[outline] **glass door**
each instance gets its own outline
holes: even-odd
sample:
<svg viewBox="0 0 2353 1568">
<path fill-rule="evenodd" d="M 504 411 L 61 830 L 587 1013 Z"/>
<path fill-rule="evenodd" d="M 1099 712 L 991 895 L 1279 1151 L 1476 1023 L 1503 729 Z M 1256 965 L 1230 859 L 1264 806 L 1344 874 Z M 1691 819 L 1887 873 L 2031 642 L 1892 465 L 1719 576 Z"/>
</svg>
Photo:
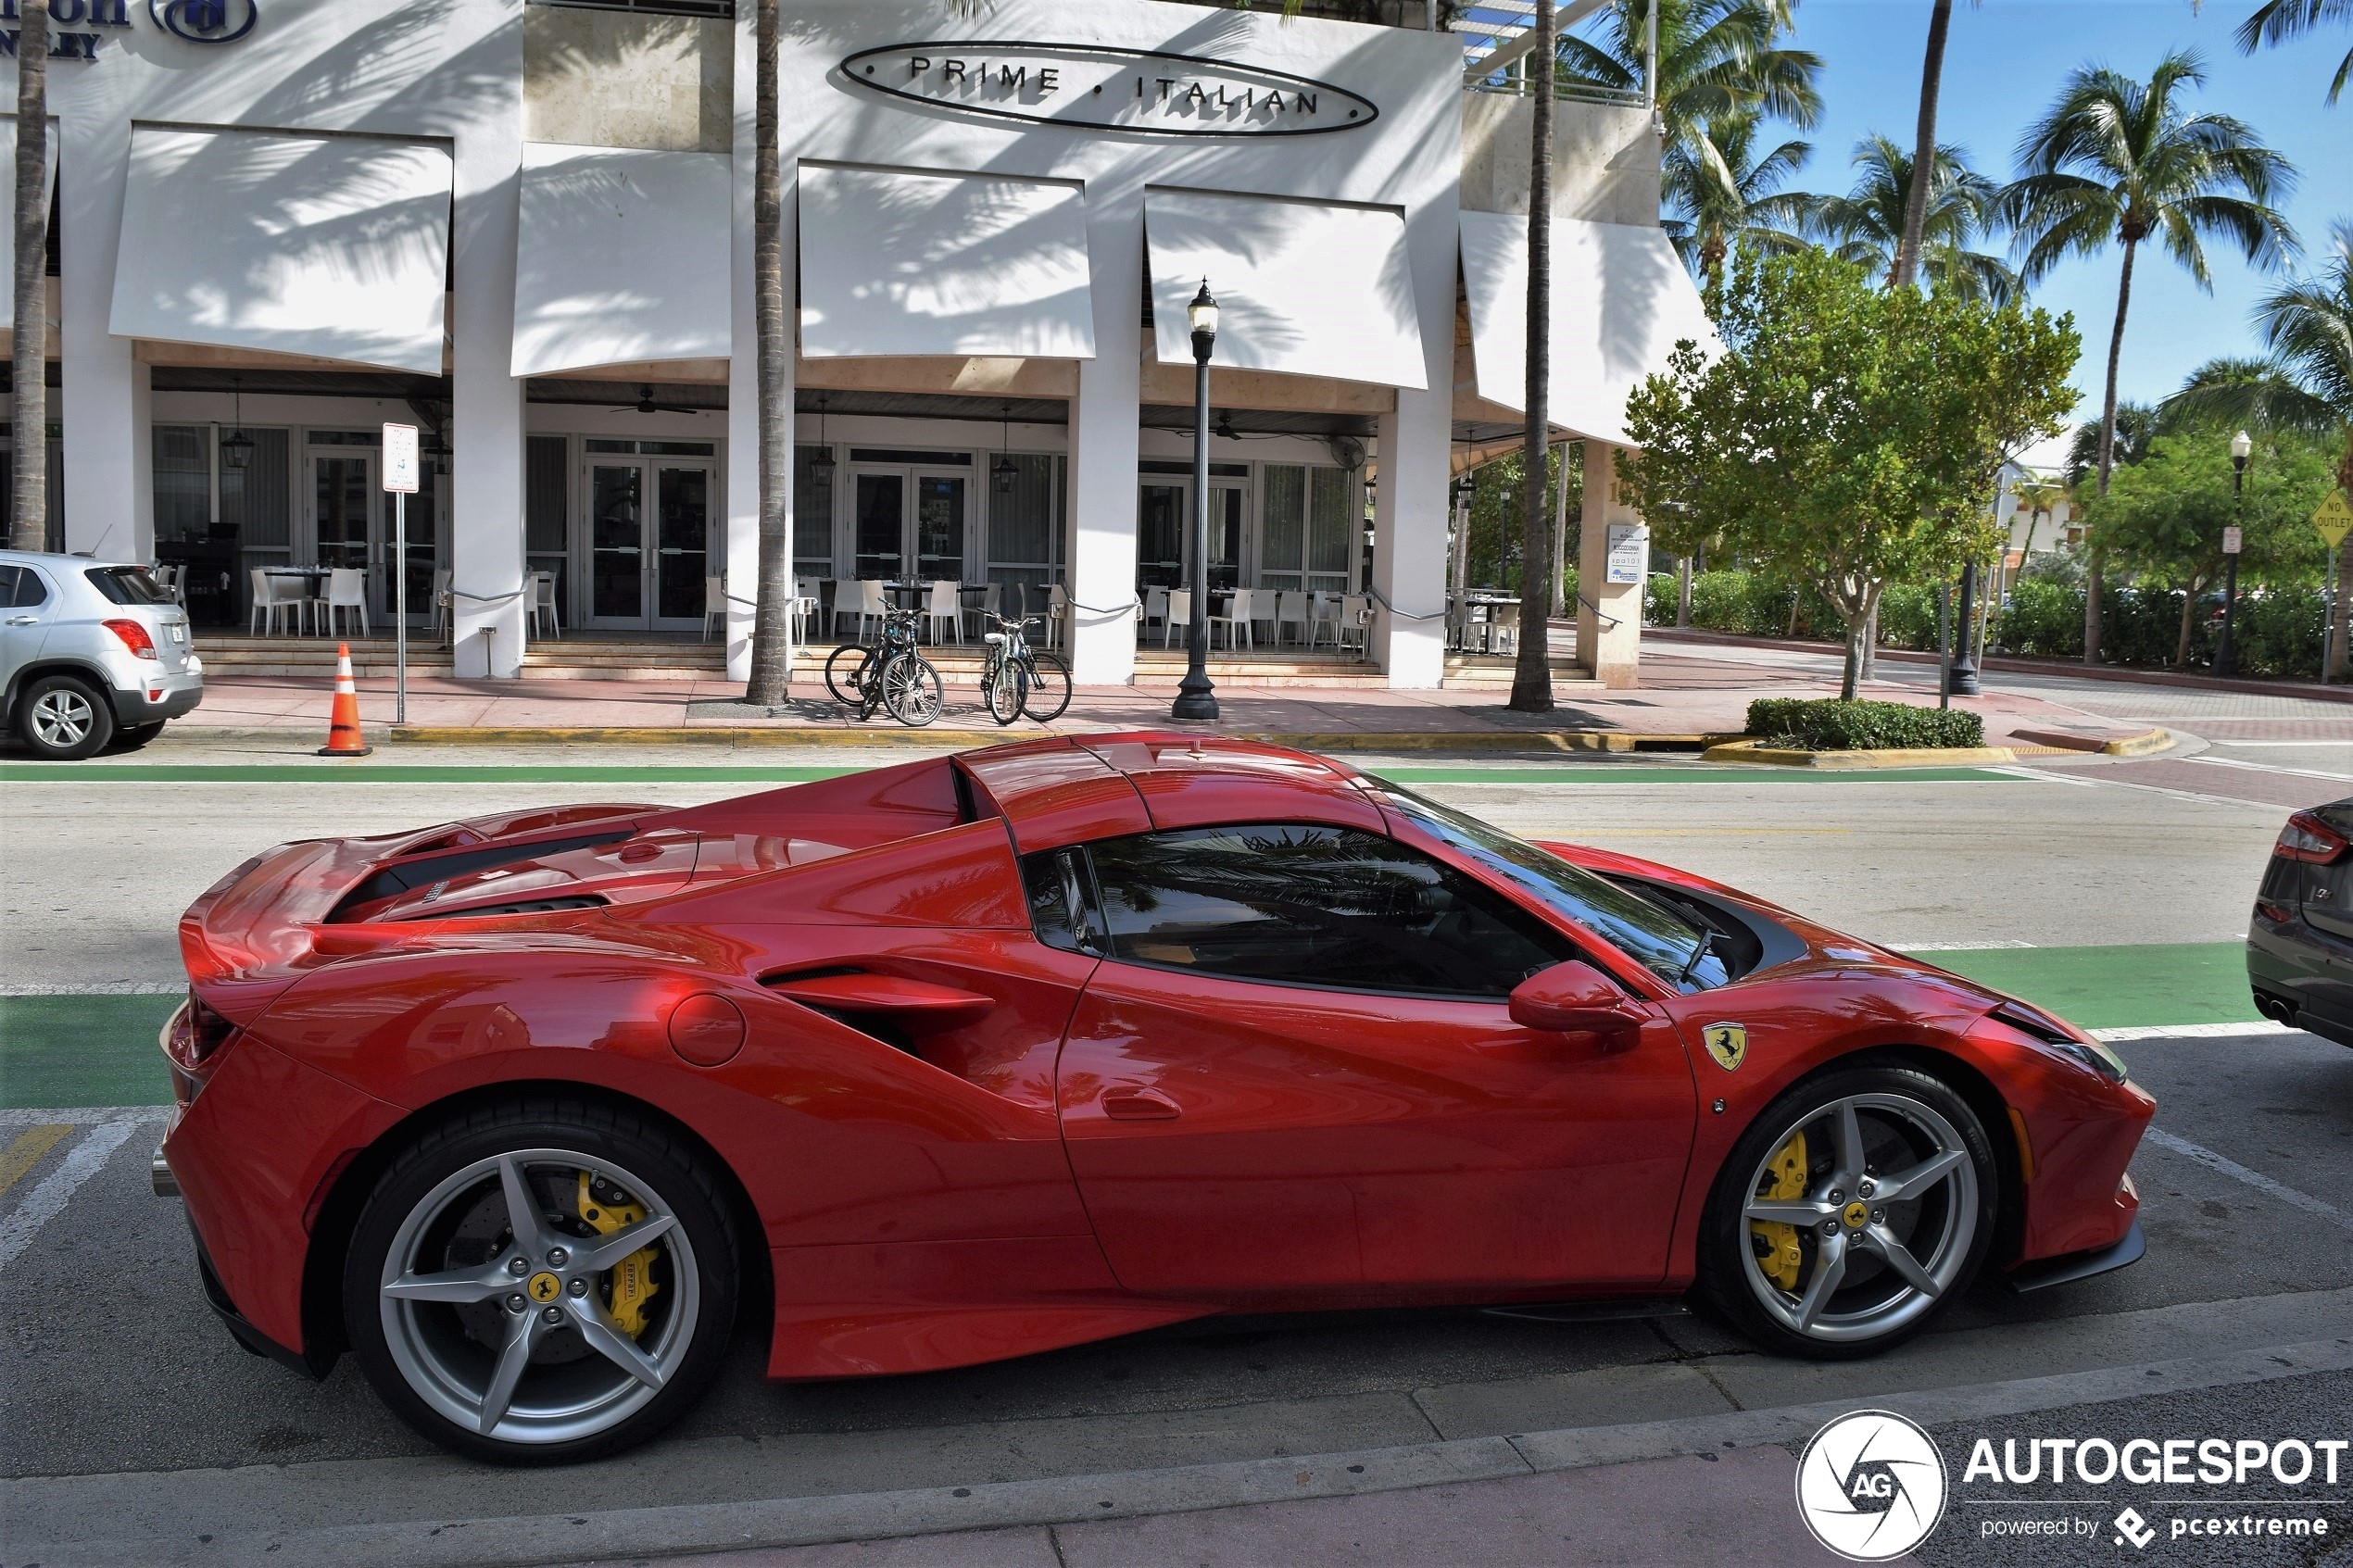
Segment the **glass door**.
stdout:
<svg viewBox="0 0 2353 1568">
<path fill-rule="evenodd" d="M 1209 583 L 1213 591 L 1227 591 L 1240 585 L 1245 487 L 1240 482 L 1224 482 L 1212 478 L 1208 524 L 1209 545 Z"/>
<path fill-rule="evenodd" d="M 589 469 L 587 491 L 590 544 L 588 619 L 593 625 L 641 627 L 646 624 L 643 508 L 644 472 L 640 463 L 593 464 Z"/>
<path fill-rule="evenodd" d="M 859 580 L 898 581 L 905 574 L 908 516 L 907 498 L 908 476 L 902 471 L 853 470 L 852 495 L 855 545 L 854 575 Z"/>
<path fill-rule="evenodd" d="M 964 580 L 966 500 L 969 477 L 962 473 L 919 473 L 913 475 L 916 507 L 912 537 L 907 544 L 916 564 L 915 580 L 925 583 L 942 580 L 962 583 Z"/>
<path fill-rule="evenodd" d="M 700 626 L 705 608 L 705 577 L 709 569 L 708 531 L 712 471 L 705 466 L 654 466 L 658 529 L 653 620 L 656 625 Z"/>
<path fill-rule="evenodd" d="M 371 618 L 385 612 L 376 569 L 382 551 L 372 503 L 377 498 L 374 453 L 346 451 L 332 453 L 313 452 L 310 505 L 316 564 L 321 570 L 355 569 L 361 571 Z M 329 590 L 323 581 L 317 591 L 323 596 Z"/>
<path fill-rule="evenodd" d="M 1138 553 L 1138 584 L 1139 590 L 1152 586 L 1179 587 L 1186 585 L 1184 540 L 1189 515 L 1189 483 L 1175 479 L 1154 479 L 1142 482 L 1139 488 Z"/>
</svg>

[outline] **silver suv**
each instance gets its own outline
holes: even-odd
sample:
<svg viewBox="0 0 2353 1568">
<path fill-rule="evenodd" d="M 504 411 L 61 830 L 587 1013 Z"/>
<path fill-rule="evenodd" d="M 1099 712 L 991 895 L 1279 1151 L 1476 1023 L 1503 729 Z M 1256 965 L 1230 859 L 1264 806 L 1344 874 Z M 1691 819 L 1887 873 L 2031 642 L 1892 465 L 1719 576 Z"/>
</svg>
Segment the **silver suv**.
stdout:
<svg viewBox="0 0 2353 1568">
<path fill-rule="evenodd" d="M 203 693 L 202 663 L 193 650 L 187 613 L 143 566 L 106 563 L 82 557 L 0 550 L 0 713 L 18 742 L 40 756 L 58 759 L 83 759 L 103 749 L 132 750 L 158 735 L 167 721 L 196 708 Z"/>
</svg>

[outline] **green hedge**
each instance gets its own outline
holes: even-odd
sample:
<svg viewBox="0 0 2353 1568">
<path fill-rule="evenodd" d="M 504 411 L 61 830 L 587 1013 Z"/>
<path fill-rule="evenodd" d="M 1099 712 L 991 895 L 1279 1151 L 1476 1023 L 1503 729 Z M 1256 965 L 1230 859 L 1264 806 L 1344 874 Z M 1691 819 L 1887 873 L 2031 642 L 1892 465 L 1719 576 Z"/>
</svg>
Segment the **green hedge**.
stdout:
<svg viewBox="0 0 2353 1568">
<path fill-rule="evenodd" d="M 1746 731 L 1772 746 L 1808 750 L 1974 747 L 1983 745 L 1982 721 L 1978 713 L 1869 700 L 1763 698 L 1750 704 Z"/>
</svg>

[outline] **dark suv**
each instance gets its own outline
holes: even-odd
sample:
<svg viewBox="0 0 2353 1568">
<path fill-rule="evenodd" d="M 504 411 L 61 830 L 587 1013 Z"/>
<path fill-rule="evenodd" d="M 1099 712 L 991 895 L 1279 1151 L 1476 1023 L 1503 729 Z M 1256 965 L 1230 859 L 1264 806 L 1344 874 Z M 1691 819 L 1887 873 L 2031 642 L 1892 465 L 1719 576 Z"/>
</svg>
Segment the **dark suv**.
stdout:
<svg viewBox="0 0 2353 1568">
<path fill-rule="evenodd" d="M 2266 1018 L 2353 1047 L 2353 798 L 2295 813 L 2280 833 L 2259 893 L 2247 937 L 2247 968 L 2256 1006 Z"/>
</svg>

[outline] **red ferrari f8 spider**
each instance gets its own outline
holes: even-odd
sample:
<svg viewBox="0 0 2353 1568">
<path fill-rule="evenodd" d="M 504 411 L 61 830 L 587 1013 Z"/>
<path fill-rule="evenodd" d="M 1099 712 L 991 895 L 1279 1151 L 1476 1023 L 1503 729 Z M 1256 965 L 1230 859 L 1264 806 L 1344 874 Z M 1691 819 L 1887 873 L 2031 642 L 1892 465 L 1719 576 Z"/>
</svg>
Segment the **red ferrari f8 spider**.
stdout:
<svg viewBox="0 0 2353 1568">
<path fill-rule="evenodd" d="M 1918 1332 L 1989 1263 L 2023 1286 L 2084 1276 L 2141 1254 L 2129 1160 L 2154 1108 L 2108 1050 L 2049 1013 L 1697 877 L 1613 853 L 1522 841 L 1395 784 L 1300 752 L 1175 734 L 1033 740 L 694 807 L 579 806 L 271 850 L 232 872 L 190 908 L 180 931 L 193 991 L 164 1034 L 179 1101 L 157 1174 L 185 1196 L 208 1297 L 241 1343 L 321 1375 L 346 1348 L 399 1415 L 448 1447 L 509 1461 L 583 1459 L 642 1441 L 709 1383 L 745 1299 L 773 1299 L 769 1374 L 802 1380 L 952 1368 L 1224 1312 L 1698 1294 L 1768 1348 L 1819 1358 L 1868 1354 Z"/>
</svg>

